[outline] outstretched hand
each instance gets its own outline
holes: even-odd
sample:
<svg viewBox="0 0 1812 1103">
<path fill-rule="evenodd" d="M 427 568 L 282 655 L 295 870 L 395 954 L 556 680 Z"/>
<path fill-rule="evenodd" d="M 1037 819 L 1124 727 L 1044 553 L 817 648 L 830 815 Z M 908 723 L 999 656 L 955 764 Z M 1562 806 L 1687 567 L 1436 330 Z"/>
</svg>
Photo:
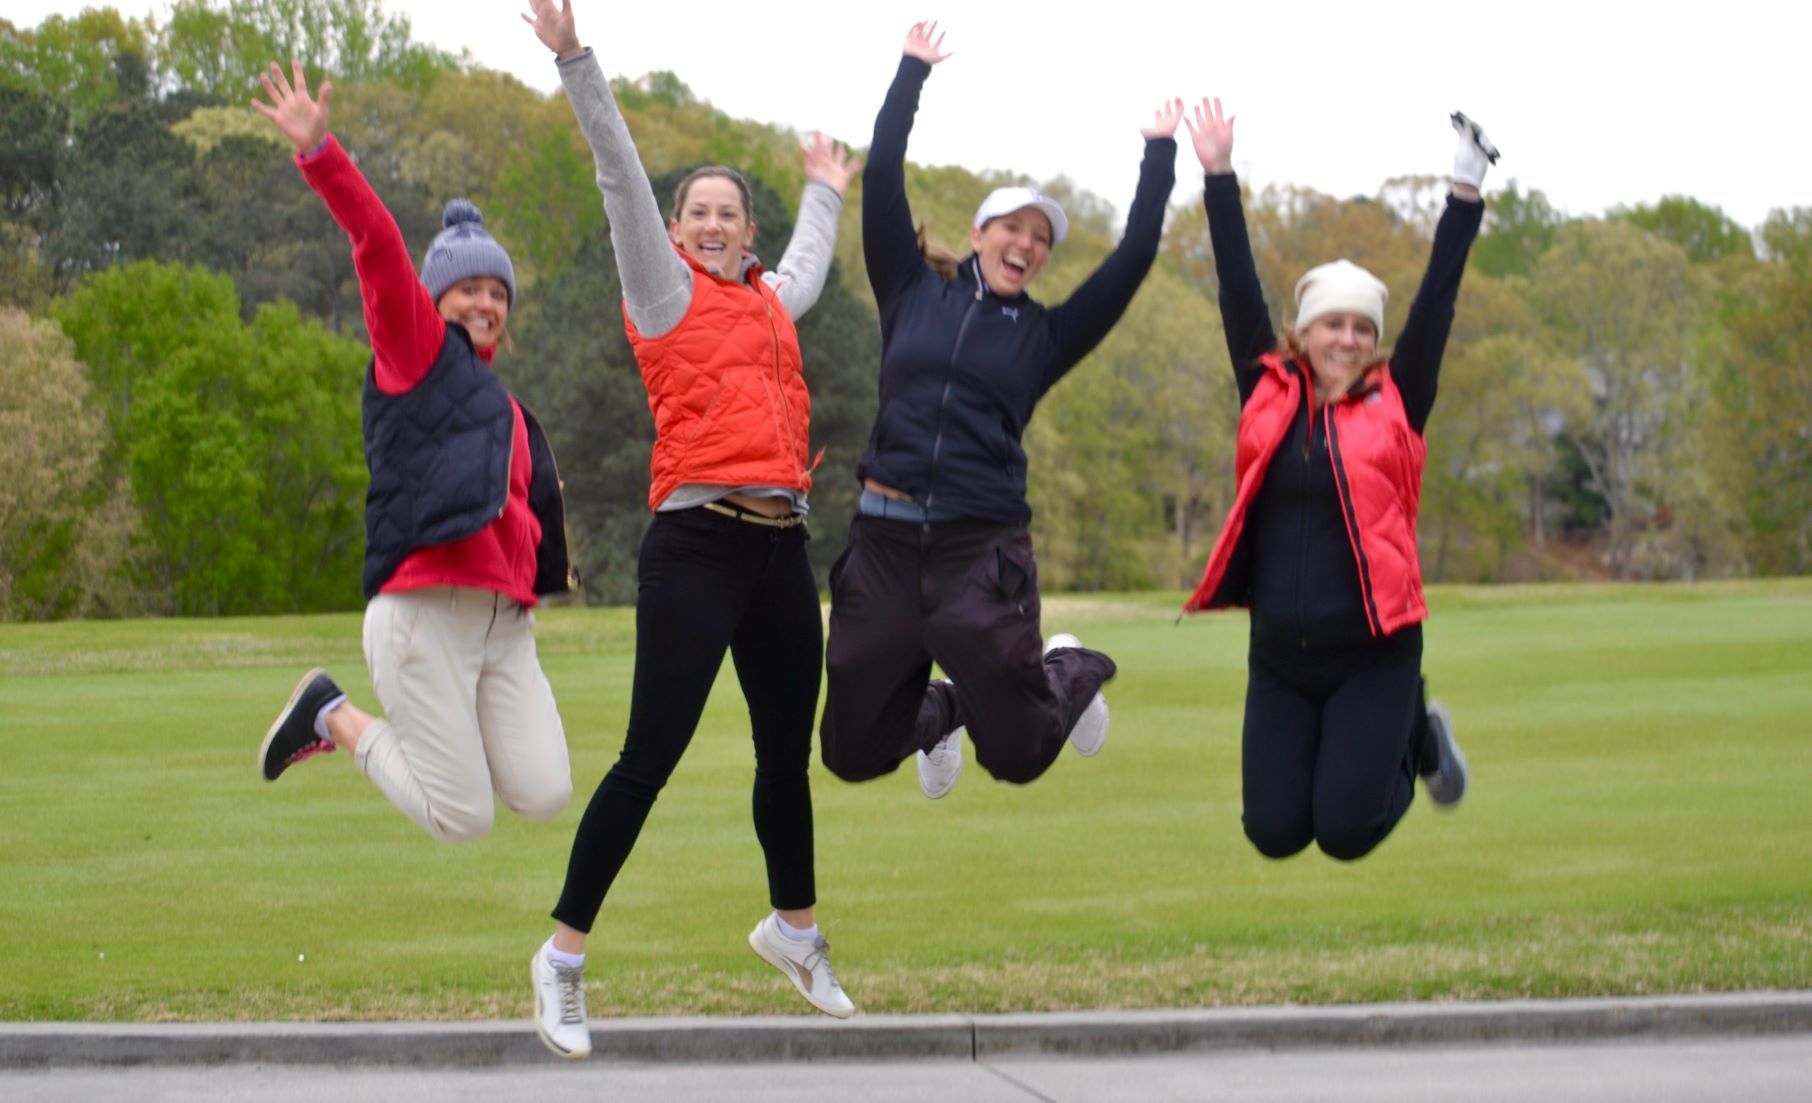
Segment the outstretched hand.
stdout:
<svg viewBox="0 0 1812 1103">
<path fill-rule="evenodd" d="M 1183 119 L 1185 112 L 1182 98 L 1177 98 L 1159 105 L 1155 112 L 1153 124 L 1141 129 L 1141 136 L 1148 140 L 1173 137 L 1179 123 Z"/>
<path fill-rule="evenodd" d="M 1233 147 L 1233 134 L 1234 116 L 1225 116 L 1220 99 L 1204 97 L 1201 104 L 1193 109 L 1193 118 L 1185 118 L 1197 156 L 1205 172 L 1209 174 L 1223 174 L 1232 172 L 1231 152 Z"/>
<path fill-rule="evenodd" d="M 903 48 L 904 54 L 924 61 L 933 67 L 951 55 L 940 50 L 945 35 L 939 31 L 936 21 L 927 21 L 914 24 L 908 33 Z"/>
<path fill-rule="evenodd" d="M 1463 199 L 1476 200 L 1488 168 L 1498 160 L 1499 151 L 1478 124 L 1463 113 L 1455 111 L 1449 119 L 1460 137 L 1455 156 L 1452 177 L 1455 194 Z"/>
<path fill-rule="evenodd" d="M 563 60 L 578 53 L 581 49 L 569 0 L 529 0 L 532 14 L 522 13 L 523 21 L 533 27 L 539 40 Z"/>
<path fill-rule="evenodd" d="M 840 196 L 845 193 L 848 183 L 861 169 L 862 163 L 860 158 L 820 132 L 814 131 L 812 143 L 803 150 L 803 166 L 807 180 L 825 184 L 835 190 Z"/>
<path fill-rule="evenodd" d="M 322 144 L 327 136 L 331 82 L 322 83 L 318 102 L 310 96 L 304 70 L 300 62 L 292 59 L 293 85 L 274 60 L 269 65 L 269 72 L 261 75 L 262 84 L 270 104 L 254 97 L 251 102 L 252 107 L 271 120 L 299 153 L 308 153 Z"/>
</svg>

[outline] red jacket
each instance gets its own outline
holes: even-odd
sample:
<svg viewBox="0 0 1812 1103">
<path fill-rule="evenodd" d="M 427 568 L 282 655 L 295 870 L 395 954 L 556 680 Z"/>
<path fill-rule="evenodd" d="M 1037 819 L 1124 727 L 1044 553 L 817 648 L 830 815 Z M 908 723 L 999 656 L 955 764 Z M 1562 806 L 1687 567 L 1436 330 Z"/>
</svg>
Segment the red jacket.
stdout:
<svg viewBox="0 0 1812 1103">
<path fill-rule="evenodd" d="M 692 299 L 686 315 L 672 331 L 655 338 L 642 337 L 624 310 L 627 333 L 643 375 L 657 434 L 652 457 L 649 508 L 654 509 L 681 485 L 766 486 L 809 491 L 812 482 L 808 460 L 810 399 L 802 373 L 798 339 L 792 320 L 755 265 L 740 283 L 719 279 L 681 251 L 693 271 Z"/>
<path fill-rule="evenodd" d="M 1374 637 L 1386 636 L 1426 618 L 1416 538 L 1416 520 L 1427 444 L 1409 425 L 1401 397 L 1386 365 L 1369 372 L 1353 390 L 1324 409 L 1335 484 L 1359 576 L 1368 625 Z M 1280 355 L 1272 353 L 1259 358 L 1265 372 L 1241 413 L 1237 437 L 1235 502 L 1207 562 L 1202 581 L 1185 606 L 1186 613 L 1236 604 L 1217 592 L 1242 537 L 1250 506 L 1301 402 L 1302 376 L 1288 368 Z"/>
<path fill-rule="evenodd" d="M 396 222 L 338 142 L 330 136 L 319 150 L 296 157 L 306 182 L 323 198 L 335 220 L 350 237 L 374 358 L 373 370 L 376 386 L 385 394 L 402 394 L 416 387 L 434 366 L 449 335 L 447 325 L 418 276 Z M 470 587 L 500 593 L 527 607 L 536 604 L 537 547 L 541 537 L 540 522 L 528 503 L 531 468 L 528 432 L 520 408 L 512 395 L 513 423 L 508 496 L 500 516 L 474 535 L 450 544 L 421 548 L 410 555 L 380 589 L 386 593 L 438 586 Z"/>
</svg>

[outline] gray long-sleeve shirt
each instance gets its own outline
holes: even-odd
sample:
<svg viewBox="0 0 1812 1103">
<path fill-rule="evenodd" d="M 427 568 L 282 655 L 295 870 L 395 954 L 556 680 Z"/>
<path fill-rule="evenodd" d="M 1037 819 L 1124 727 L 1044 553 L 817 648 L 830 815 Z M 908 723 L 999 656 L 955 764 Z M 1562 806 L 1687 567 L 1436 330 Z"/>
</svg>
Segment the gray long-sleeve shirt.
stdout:
<svg viewBox="0 0 1812 1103">
<path fill-rule="evenodd" d="M 563 87 L 593 154 L 628 314 L 638 333 L 653 339 L 671 331 L 684 319 L 692 299 L 693 271 L 673 245 L 644 167 L 594 52 L 588 50 L 558 64 Z M 814 181 L 805 186 L 793 235 L 777 267 L 760 275 L 795 321 L 815 304 L 829 273 L 843 199 L 833 187 Z M 690 484 L 680 487 L 658 506 L 659 510 L 690 508 L 734 494 L 790 497 L 799 513 L 807 510 L 804 492 L 774 487 L 725 487 Z M 755 259 L 745 254 L 743 265 L 744 278 Z"/>
</svg>

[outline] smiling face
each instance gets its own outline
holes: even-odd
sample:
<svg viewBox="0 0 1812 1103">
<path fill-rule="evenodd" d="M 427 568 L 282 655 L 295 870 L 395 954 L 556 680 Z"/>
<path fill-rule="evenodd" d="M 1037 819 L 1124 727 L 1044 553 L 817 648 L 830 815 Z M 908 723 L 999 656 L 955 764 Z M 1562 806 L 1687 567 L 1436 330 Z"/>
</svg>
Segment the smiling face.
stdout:
<svg viewBox="0 0 1812 1103">
<path fill-rule="evenodd" d="M 1297 335 L 1319 390 L 1330 396 L 1344 393 L 1375 358 L 1377 343 L 1377 330 L 1370 318 L 1362 314 L 1337 312 L 1320 315 L 1313 319 L 1305 330 Z"/>
<path fill-rule="evenodd" d="M 468 331 L 475 349 L 482 351 L 494 347 L 503 335 L 510 307 L 508 288 L 502 280 L 494 277 L 473 277 L 456 282 L 442 294 L 436 305 L 440 316 L 446 321 L 459 323 Z"/>
<path fill-rule="evenodd" d="M 700 176 L 689 183 L 676 206 L 676 213 L 669 226 L 671 240 L 682 250 L 719 278 L 732 280 L 739 279 L 742 253 L 752 244 L 756 230 L 741 190 L 733 180 L 720 176 Z"/>
<path fill-rule="evenodd" d="M 1034 207 L 1026 207 L 988 220 L 983 226 L 971 230 L 971 246 L 979 259 L 983 277 L 992 291 L 1010 299 L 1022 293 L 1043 268 L 1049 257 L 1053 239 L 1052 226 L 1046 215 Z"/>
</svg>

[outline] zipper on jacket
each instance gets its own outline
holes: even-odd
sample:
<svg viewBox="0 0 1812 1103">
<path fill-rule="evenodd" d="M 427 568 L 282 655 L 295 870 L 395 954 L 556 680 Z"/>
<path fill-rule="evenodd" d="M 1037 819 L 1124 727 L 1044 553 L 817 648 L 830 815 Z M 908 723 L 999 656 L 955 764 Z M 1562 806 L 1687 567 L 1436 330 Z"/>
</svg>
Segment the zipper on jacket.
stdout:
<svg viewBox="0 0 1812 1103">
<path fill-rule="evenodd" d="M 1350 489 L 1345 482 L 1345 471 L 1338 452 L 1338 441 L 1333 417 L 1325 416 L 1325 423 L 1328 434 L 1328 447 L 1337 498 L 1352 548 L 1361 591 L 1363 609 L 1371 635 L 1375 638 L 1379 635 L 1380 620 L 1376 609 L 1374 588 L 1371 581 L 1369 565 L 1365 555 L 1356 510 L 1351 501 Z"/>
<path fill-rule="evenodd" d="M 503 496 L 503 500 L 496 512 L 495 517 L 501 519 L 507 509 L 513 476 L 513 466 L 515 447 L 515 422 L 517 417 L 521 416 L 513 397 L 510 402 L 512 417 L 509 438 L 510 442 L 508 456 L 506 464 L 506 476 Z M 526 434 L 526 419 L 523 420 Z"/>
<path fill-rule="evenodd" d="M 1300 649 L 1307 651 L 1308 647 L 1305 595 L 1307 591 L 1307 570 L 1309 554 L 1308 538 L 1312 491 L 1312 454 L 1315 419 L 1315 406 L 1313 384 L 1308 371 L 1299 365 L 1304 391 L 1304 402 L 1307 412 L 1307 423 L 1302 453 L 1303 465 L 1299 471 L 1301 507 L 1298 520 L 1299 538 L 1299 559 L 1296 590 L 1297 602 L 1297 624 Z"/>
<path fill-rule="evenodd" d="M 940 455 L 944 417 L 951 391 L 954 366 L 977 308 L 985 293 L 978 282 L 976 293 L 967 308 L 953 347 L 940 400 L 925 501 L 924 506 L 928 511 L 932 508 L 935 492 L 938 459 Z"/>
<path fill-rule="evenodd" d="M 776 394 L 786 426 L 787 439 L 781 442 L 783 451 L 792 454 L 793 442 L 797 439 L 783 382 L 778 333 L 774 323 L 772 302 L 768 297 L 757 292 L 765 307 L 772 340 Z M 804 483 L 804 456 L 793 455 L 799 470 L 799 482 Z"/>
</svg>

